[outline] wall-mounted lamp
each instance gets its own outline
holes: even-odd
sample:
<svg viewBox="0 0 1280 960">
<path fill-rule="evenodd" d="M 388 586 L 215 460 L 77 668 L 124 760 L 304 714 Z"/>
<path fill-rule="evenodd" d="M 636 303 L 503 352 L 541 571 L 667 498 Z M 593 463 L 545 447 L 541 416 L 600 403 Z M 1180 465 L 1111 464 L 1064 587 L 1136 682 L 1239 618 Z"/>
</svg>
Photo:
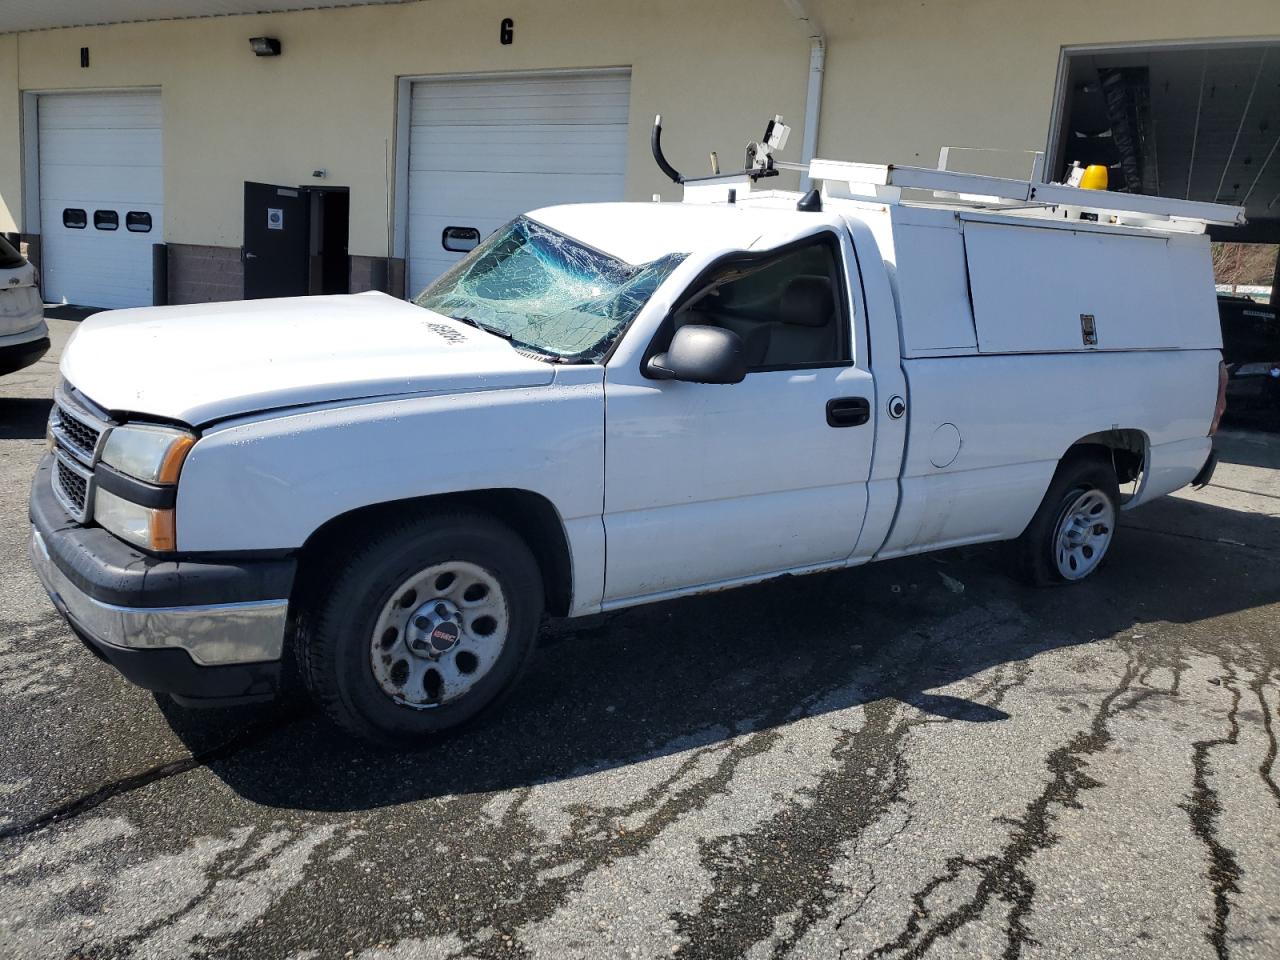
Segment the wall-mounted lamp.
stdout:
<svg viewBox="0 0 1280 960">
<path fill-rule="evenodd" d="M 255 37 L 250 39 L 251 48 L 256 56 L 262 57 L 279 56 L 281 53 L 281 43 L 279 39 L 271 37 Z"/>
</svg>

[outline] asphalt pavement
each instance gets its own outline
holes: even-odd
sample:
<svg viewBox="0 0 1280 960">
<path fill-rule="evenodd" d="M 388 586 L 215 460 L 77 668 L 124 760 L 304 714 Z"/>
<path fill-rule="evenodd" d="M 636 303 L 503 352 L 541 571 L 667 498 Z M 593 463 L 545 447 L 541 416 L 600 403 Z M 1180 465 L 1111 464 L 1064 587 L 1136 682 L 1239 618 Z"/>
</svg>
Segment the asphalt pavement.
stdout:
<svg viewBox="0 0 1280 960">
<path fill-rule="evenodd" d="M 1280 958 L 1280 773 L 1276 769 L 1280 693 L 1280 436 L 1231 430 L 1219 438 L 1223 460 L 1212 485 L 1127 513 L 1105 570 L 1084 585 L 1033 591 L 1006 576 L 998 547 L 958 550 L 673 602 L 549 628 L 521 689 L 487 722 L 413 754 L 381 754 L 343 737 L 304 703 L 192 712 L 129 685 L 80 646 L 53 611 L 27 562 L 27 489 L 42 446 L 57 353 L 75 322 L 53 320 L 54 355 L 0 382 L 0 958 L 43 958 L 830 957 Z"/>
</svg>

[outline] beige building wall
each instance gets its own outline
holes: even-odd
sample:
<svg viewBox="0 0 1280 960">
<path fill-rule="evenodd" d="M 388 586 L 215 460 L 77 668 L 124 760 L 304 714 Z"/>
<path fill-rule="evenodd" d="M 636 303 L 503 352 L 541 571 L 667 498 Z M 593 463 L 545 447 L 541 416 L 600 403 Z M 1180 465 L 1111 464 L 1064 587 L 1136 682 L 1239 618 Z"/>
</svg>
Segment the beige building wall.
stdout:
<svg viewBox="0 0 1280 960">
<path fill-rule="evenodd" d="M 747 139 L 759 135 L 765 118 L 780 111 L 796 129 L 784 159 L 799 159 L 809 45 L 779 0 L 655 0 L 626 4 L 603 0 L 428 0 L 419 3 L 31 32 L 0 36 L 0 229 L 36 229 L 22 221 L 20 92 L 146 86 L 161 87 L 165 117 L 165 240 L 180 243 L 236 247 L 241 241 L 241 184 L 245 179 L 288 184 L 310 184 L 313 169 L 326 168 L 328 184 L 351 187 L 350 251 L 378 257 L 388 252 L 387 191 L 399 76 L 603 66 L 632 68 L 628 196 L 679 195 L 651 164 L 647 140 L 653 114 L 662 112 L 669 157 L 685 172 L 706 172 L 708 150 L 718 149 L 724 168 L 736 163 Z M 813 4 L 827 28 L 829 45 L 819 155 L 932 165 L 942 144 L 1034 150 L 1044 148 L 1062 45 L 1280 35 L 1280 0 L 1078 0 L 1070 5 L 1040 0 L 822 0 Z M 258 34 L 281 38 L 281 58 L 255 58 L 247 39 Z M 515 19 L 515 43 L 499 45 L 499 22 L 506 16 Z M 78 67 L 81 46 L 91 48 L 91 68 Z"/>
<path fill-rule="evenodd" d="M 1074 0 L 1064 3 L 1041 0 L 824 0 L 820 7 L 831 39 L 818 154 L 845 159 L 935 165 L 941 145 L 1043 151 L 1047 140 L 1061 50 L 1064 46 L 1265 37 L 1280 39 L 1280 0 Z M 1008 168 L 991 172 L 1016 173 Z"/>
<path fill-rule="evenodd" d="M 19 35 L 21 89 L 42 91 L 158 85 L 163 93 L 165 172 L 165 239 L 171 242 L 233 246 L 240 244 L 242 180 L 305 185 L 314 169 L 327 169 L 326 183 L 351 187 L 350 251 L 358 256 L 387 254 L 386 155 L 392 152 L 398 76 L 573 67 L 630 66 L 632 70 L 628 194 L 643 199 L 662 187 L 648 154 L 648 134 L 654 113 L 663 112 L 673 159 L 703 173 L 707 168 L 706 150 L 718 146 L 722 156 L 737 156 L 773 109 L 800 118 L 807 76 L 807 43 L 776 0 L 692 2 L 660 0 L 628 5 L 580 0 L 429 0 L 421 3 L 33 32 Z M 253 57 L 247 39 L 258 34 L 279 37 L 284 53 L 278 58 Z M 12 155 L 19 127 L 0 108 L 0 156 Z M 19 207 L 16 180 L 0 180 L 3 204 L 15 218 Z M 499 44 L 499 25 L 504 16 L 515 19 L 515 43 Z M 91 68 L 78 68 L 81 46 L 91 48 Z M 771 92 L 760 98 L 746 93 L 767 83 Z M 14 96 L 8 82 L 0 97 Z M 666 196 L 679 195 L 669 182 Z"/>
<path fill-rule="evenodd" d="M 0 35 L 0 232 L 13 232 L 19 230 L 22 189 L 21 114 L 21 100 L 18 69 L 18 51 L 19 39 L 16 34 Z"/>
</svg>

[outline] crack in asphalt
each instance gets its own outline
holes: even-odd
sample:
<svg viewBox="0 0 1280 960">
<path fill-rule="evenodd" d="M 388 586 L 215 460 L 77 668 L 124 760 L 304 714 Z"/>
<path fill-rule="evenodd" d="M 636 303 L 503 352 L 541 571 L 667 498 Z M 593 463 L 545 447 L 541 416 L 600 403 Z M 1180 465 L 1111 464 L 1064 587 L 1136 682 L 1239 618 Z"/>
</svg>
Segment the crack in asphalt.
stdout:
<svg viewBox="0 0 1280 960">
<path fill-rule="evenodd" d="M 1212 887 L 1214 903 L 1213 921 L 1205 936 L 1221 960 L 1230 956 L 1226 937 L 1226 926 L 1231 907 L 1230 895 L 1240 893 L 1239 881 L 1244 874 L 1232 851 L 1221 842 L 1218 833 L 1218 821 L 1223 808 L 1216 790 L 1209 784 L 1211 751 L 1218 747 L 1238 744 L 1240 728 L 1238 717 L 1241 694 L 1235 683 L 1237 678 L 1233 670 L 1228 669 L 1227 676 L 1217 681 L 1231 693 L 1231 704 L 1227 717 L 1229 732 L 1227 736 L 1193 742 L 1193 789 L 1188 802 L 1182 805 L 1190 818 L 1193 832 L 1206 848 L 1210 857 L 1208 876 Z"/>
<path fill-rule="evenodd" d="M 1209 484 L 1210 487 L 1217 489 L 1254 496 L 1280 500 L 1280 495 L 1219 484 Z"/>
<path fill-rule="evenodd" d="M 772 945 L 773 957 L 785 956 L 830 911 L 845 888 L 834 876 L 851 843 L 856 845 L 866 830 L 896 806 L 906 805 L 909 824 L 912 804 L 905 796 L 910 780 L 905 751 L 913 727 L 955 722 L 955 718 L 923 716 L 891 722 L 901 703 L 912 705 L 915 695 L 902 700 L 890 693 L 883 699 L 865 704 L 865 724 L 857 730 L 844 730 L 830 756 L 838 764 L 813 787 L 800 790 L 780 811 L 755 829 L 701 844 L 701 860 L 713 877 L 713 891 L 692 911 L 672 915 L 686 942 L 681 957 L 739 956 L 774 934 L 782 916 L 796 913 L 789 932 Z M 1010 690 L 1028 680 L 1029 665 L 1002 665 L 971 698 L 994 710 Z M 918 670 L 897 684 L 897 693 L 920 688 Z M 862 893 L 860 903 L 837 922 L 838 929 L 861 910 L 870 898 L 870 890 Z M 945 638 L 927 632 L 920 634 L 926 648 Z M 915 662 L 923 666 L 929 659 L 922 652 Z M 1012 667 L 1015 677 L 1007 678 L 1005 667 Z"/>
<path fill-rule="evenodd" d="M 56 824 L 79 816 L 118 796 L 136 791 L 152 784 L 228 758 L 242 750 L 253 746 L 297 721 L 303 713 L 299 710 L 252 726 L 236 736 L 212 748 L 153 766 L 145 770 L 116 779 L 23 821 L 0 828 L 0 841 L 27 836 Z"/>
<path fill-rule="evenodd" d="M 1277 734 L 1273 723 L 1271 708 L 1265 698 L 1263 690 L 1270 681 L 1272 667 L 1268 665 L 1266 669 L 1256 675 L 1254 680 L 1249 686 L 1258 701 L 1261 713 L 1263 729 L 1268 741 L 1268 747 L 1263 760 L 1258 767 L 1259 773 L 1263 781 L 1280 806 L 1280 788 L 1272 774 L 1278 753 Z"/>
<path fill-rule="evenodd" d="M 1119 706 L 1117 700 L 1130 691 L 1139 670 L 1131 654 L 1121 679 L 1102 701 L 1087 730 L 1079 731 L 1069 743 L 1051 752 L 1045 760 L 1052 777 L 1040 795 L 1027 806 L 1021 819 L 1003 820 L 1016 828 L 1000 853 L 975 859 L 962 856 L 948 857 L 943 870 L 912 895 L 913 910 L 903 930 L 865 955 L 865 960 L 896 954 L 911 958 L 921 957 L 935 944 L 981 916 L 994 899 L 1008 903 L 1003 958 L 1020 957 L 1024 947 L 1036 944 L 1025 923 L 1031 911 L 1037 886 L 1025 867 L 1033 855 L 1056 844 L 1059 838 L 1051 829 L 1057 817 L 1055 809 L 1080 809 L 1079 793 L 1104 785 L 1084 772 L 1088 757 L 1103 750 L 1111 743 L 1108 718 L 1147 699 L 1135 697 L 1126 706 Z M 969 900 L 933 921 L 927 902 L 937 890 L 958 880 L 967 871 L 976 872 L 979 878 L 976 892 Z"/>
<path fill-rule="evenodd" d="M 1126 524 L 1124 529 L 1134 531 L 1187 540 L 1191 540 L 1221 546 L 1235 547 L 1262 553 L 1276 553 L 1280 551 L 1275 548 L 1246 543 L 1222 538 L 1213 538 L 1150 527 L 1139 526 L 1134 524 Z"/>
<path fill-rule="evenodd" d="M 778 918 L 788 912 L 799 911 L 789 933 L 773 946 L 772 956 L 781 958 L 830 910 L 841 890 L 833 874 L 848 845 L 900 800 L 909 780 L 902 746 L 912 723 L 892 720 L 901 709 L 897 701 L 885 699 L 866 705 L 864 726 L 843 730 L 830 756 L 839 764 L 813 787 L 800 789 L 781 811 L 754 830 L 700 843 L 701 860 L 713 875 L 713 892 L 703 898 L 695 912 L 674 914 L 677 930 L 687 944 L 680 951 L 682 957 L 739 956 L 774 932 Z M 884 769 L 891 771 L 886 779 L 879 775 Z"/>
<path fill-rule="evenodd" d="M 507 958 L 529 956 L 531 951 L 515 936 L 520 928 L 551 918 L 595 872 L 647 850 L 670 825 L 728 791 L 736 769 L 745 761 L 768 752 L 781 738 L 776 730 L 768 729 L 693 749 L 674 770 L 634 800 L 617 805 L 574 805 L 565 837 L 549 845 L 526 809 L 534 787 L 521 788 L 495 824 L 480 811 L 496 794 L 475 794 L 444 801 L 434 816 L 467 825 L 449 838 L 466 856 L 443 855 L 414 900 L 438 905 L 435 913 L 416 918 L 411 930 L 364 930 L 372 939 L 385 940 L 386 936 L 456 936 L 459 946 L 452 958 Z M 351 858 L 357 862 L 388 862 L 413 858 L 403 838 L 374 831 L 365 836 L 347 839 L 357 848 Z M 389 892 L 378 884 L 353 886 L 344 897 L 343 910 L 353 920 L 342 927 L 350 931 L 378 913 Z M 271 912 L 285 915 L 306 905 L 307 891 L 296 891 L 275 902 Z M 248 931 L 219 941 L 216 949 L 232 956 L 252 932 Z M 457 900 L 486 902 L 484 910 L 459 916 L 454 905 Z M 713 761 L 713 769 L 693 778 L 706 761 Z"/>
</svg>

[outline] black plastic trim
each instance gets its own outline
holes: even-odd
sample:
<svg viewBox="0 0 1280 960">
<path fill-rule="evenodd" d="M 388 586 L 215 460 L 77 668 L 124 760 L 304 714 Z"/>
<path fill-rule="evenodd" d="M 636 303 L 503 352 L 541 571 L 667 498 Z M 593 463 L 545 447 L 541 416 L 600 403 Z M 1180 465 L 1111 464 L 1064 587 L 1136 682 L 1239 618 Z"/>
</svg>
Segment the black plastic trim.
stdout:
<svg viewBox="0 0 1280 960">
<path fill-rule="evenodd" d="M 228 556 L 204 556 L 199 560 L 162 558 L 143 552 L 101 528 L 75 524 L 54 497 L 50 476 L 52 455 L 45 456 L 37 469 L 30 494 L 30 521 L 41 534 L 53 563 L 76 587 L 95 600 L 116 605 L 143 608 L 279 600 L 290 596 L 297 566 L 296 558 L 256 559 Z"/>
<path fill-rule="evenodd" d="M 120 472 L 104 463 L 99 463 L 94 472 L 97 487 L 144 507 L 156 509 L 172 509 L 176 503 L 176 487 L 155 485 L 141 481 Z"/>
<path fill-rule="evenodd" d="M 37 340 L 31 341 L 0 348 L 0 375 L 12 373 L 25 368 L 39 361 L 50 350 L 50 341 L 48 337 Z"/>
<path fill-rule="evenodd" d="M 1196 476 L 1191 482 L 1191 486 L 1196 489 L 1202 488 L 1210 483 L 1217 466 L 1218 460 L 1217 451 L 1212 449 L 1206 461 Z"/>
</svg>

